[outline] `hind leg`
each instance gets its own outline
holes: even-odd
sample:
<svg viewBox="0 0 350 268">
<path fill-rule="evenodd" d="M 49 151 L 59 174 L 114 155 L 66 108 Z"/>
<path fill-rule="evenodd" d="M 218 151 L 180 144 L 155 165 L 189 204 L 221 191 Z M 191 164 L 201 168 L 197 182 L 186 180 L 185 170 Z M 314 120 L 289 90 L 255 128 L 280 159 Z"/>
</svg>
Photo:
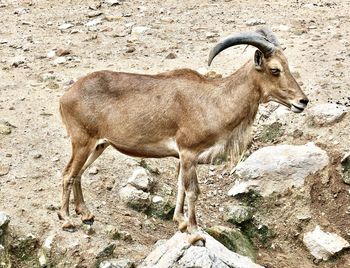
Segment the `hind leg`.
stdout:
<svg viewBox="0 0 350 268">
<path fill-rule="evenodd" d="M 86 224 L 92 224 L 94 220 L 94 215 L 90 212 L 85 203 L 82 191 L 81 184 L 81 177 L 84 171 L 98 158 L 109 145 L 110 144 L 106 141 L 102 141 L 102 142 L 97 143 L 80 172 L 75 181 L 73 187 L 74 198 L 75 204 L 75 210 L 78 215 L 81 215 L 82 222 Z"/>
<path fill-rule="evenodd" d="M 177 170 L 178 176 L 178 188 L 176 204 L 173 220 L 177 222 L 178 224 L 178 228 L 181 232 L 185 232 L 186 231 L 188 222 L 184 215 L 184 207 L 185 191 L 184 187 L 183 174 L 182 175 L 180 164 L 179 165 Z"/>
<path fill-rule="evenodd" d="M 80 173 L 90 154 L 92 149 L 95 144 L 95 141 L 86 136 L 81 135 L 77 141 L 72 141 L 72 156 L 63 174 L 62 193 L 61 208 L 58 214 L 58 218 L 65 221 L 61 228 L 67 230 L 71 230 L 75 227 L 70 218 L 69 210 L 69 206 L 70 194 L 73 187 L 76 182 L 76 179 L 80 177 Z"/>
</svg>

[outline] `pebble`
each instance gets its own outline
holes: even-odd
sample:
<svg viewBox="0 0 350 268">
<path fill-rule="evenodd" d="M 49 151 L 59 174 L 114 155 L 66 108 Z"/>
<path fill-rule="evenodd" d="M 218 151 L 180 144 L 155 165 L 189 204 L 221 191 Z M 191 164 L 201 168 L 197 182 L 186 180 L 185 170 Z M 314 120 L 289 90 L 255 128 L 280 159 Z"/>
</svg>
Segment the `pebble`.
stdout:
<svg viewBox="0 0 350 268">
<path fill-rule="evenodd" d="M 61 57 L 59 57 L 55 59 L 52 63 L 53 65 L 57 65 L 66 63 L 67 61 L 67 59 L 63 56 Z"/>
<path fill-rule="evenodd" d="M 247 20 L 245 24 L 248 26 L 253 26 L 266 24 L 266 21 L 262 19 L 251 19 Z"/>
<path fill-rule="evenodd" d="M 173 59 L 177 58 L 177 55 L 174 53 L 172 52 L 170 53 L 164 58 L 169 59 Z"/>
<path fill-rule="evenodd" d="M 101 18 L 97 18 L 95 19 L 90 21 L 85 24 L 85 26 L 91 27 L 92 26 L 96 26 L 102 23 L 102 19 Z"/>
<path fill-rule="evenodd" d="M 90 18 L 99 16 L 103 14 L 103 12 L 99 11 L 92 11 L 90 12 L 86 15 Z"/>
<path fill-rule="evenodd" d="M 140 35 L 147 34 L 151 29 L 149 27 L 139 26 L 134 26 L 136 27 L 132 27 L 131 34 L 134 35 Z"/>
<path fill-rule="evenodd" d="M 6 121 L 1 121 L 0 119 L 0 134 L 5 135 L 7 135 L 11 134 L 12 130 L 11 125 Z"/>
<path fill-rule="evenodd" d="M 58 28 L 60 30 L 65 30 L 73 27 L 74 25 L 70 23 L 63 23 L 65 24 L 61 24 Z"/>
</svg>

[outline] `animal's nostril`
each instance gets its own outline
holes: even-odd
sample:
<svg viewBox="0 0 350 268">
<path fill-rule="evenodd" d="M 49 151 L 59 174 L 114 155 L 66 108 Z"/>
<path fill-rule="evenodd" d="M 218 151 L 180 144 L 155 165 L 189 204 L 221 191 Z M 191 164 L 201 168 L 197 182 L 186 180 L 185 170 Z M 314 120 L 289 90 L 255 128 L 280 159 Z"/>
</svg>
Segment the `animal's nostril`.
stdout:
<svg viewBox="0 0 350 268">
<path fill-rule="evenodd" d="M 308 99 L 300 99 L 299 102 L 305 105 L 307 105 L 309 101 Z"/>
</svg>

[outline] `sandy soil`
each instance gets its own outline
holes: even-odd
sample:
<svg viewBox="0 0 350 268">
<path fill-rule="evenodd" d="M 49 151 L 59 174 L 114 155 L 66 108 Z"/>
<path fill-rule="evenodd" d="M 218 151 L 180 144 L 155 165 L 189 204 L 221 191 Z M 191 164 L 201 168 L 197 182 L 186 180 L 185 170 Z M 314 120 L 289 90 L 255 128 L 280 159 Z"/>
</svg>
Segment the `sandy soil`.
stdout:
<svg viewBox="0 0 350 268">
<path fill-rule="evenodd" d="M 10 122 L 12 131 L 9 135 L 0 135 L 0 163 L 10 171 L 0 178 L 0 210 L 11 214 L 11 229 L 15 237 L 33 233 L 41 242 L 51 234 L 55 234 L 56 267 L 91 267 L 96 262 L 95 253 L 109 242 L 105 231 L 110 227 L 117 227 L 130 233 L 134 241 L 118 241 L 113 257 L 127 257 L 137 263 L 149 253 L 155 241 L 168 238 L 176 231 L 175 223 L 147 217 L 126 207 L 118 200 L 118 190 L 131 174 L 139 162 L 108 148 L 93 166 L 100 170 L 96 175 L 86 173 L 83 179 L 85 198 L 96 217 L 93 235 L 88 235 L 82 226 L 74 234 L 61 231 L 55 210 L 59 207 L 61 186 L 59 173 L 68 161 L 70 153 L 70 143 L 60 119 L 58 109 L 58 99 L 74 80 L 90 72 L 103 69 L 151 74 L 178 68 L 206 68 L 209 50 L 219 38 L 235 32 L 254 30 L 259 26 L 246 26 L 250 19 L 263 20 L 273 29 L 284 47 L 291 69 L 311 100 L 310 105 L 330 101 L 350 106 L 349 43 L 350 20 L 348 1 L 238 1 L 128 1 L 114 6 L 96 1 L 50 1 L 38 0 L 0 1 L 0 120 Z M 350 148 L 349 129 L 349 116 L 333 127 L 313 128 L 303 125 L 301 139 L 286 134 L 276 142 L 299 144 L 313 141 L 324 147 L 334 160 L 325 174 L 318 174 L 307 180 L 311 191 L 311 200 L 298 199 L 298 191 L 278 197 L 284 206 L 271 206 L 271 201 L 261 203 L 261 220 L 274 229 L 275 235 L 269 247 L 259 246 L 257 262 L 268 267 L 315 267 L 312 257 L 302 243 L 300 234 L 316 223 L 349 239 L 349 214 L 345 214 L 349 204 L 348 186 L 342 183 L 339 174 L 339 158 Z M 224 165 L 214 166 L 211 171 L 205 164 L 198 169 L 202 192 L 197 209 L 201 226 L 226 225 L 222 208 L 233 201 L 226 195 L 234 180 L 224 172 L 229 169 Z M 209 69 L 227 76 L 253 55 L 253 48 L 235 47 L 220 54 Z M 145 160 L 150 167 L 159 169 L 155 191 L 161 192 L 166 184 L 175 190 L 176 163 L 174 159 L 151 160 Z M 301 226 L 292 221 L 293 210 L 306 202 L 312 205 L 312 220 Z M 318 264 L 318 267 L 350 267 L 348 251 L 330 261 Z M 58 57 L 49 58 L 48 53 L 54 49 L 70 49 L 71 53 L 63 64 L 54 64 Z M 304 115 L 293 115 L 288 132 L 299 128 Z M 130 31 L 133 26 L 144 26 L 150 28 L 145 34 L 131 35 Z M 91 27 L 84 25 L 95 18 L 102 18 L 101 23 Z M 63 30 L 58 29 L 64 23 L 73 24 L 71 28 Z M 265 145 L 256 141 L 252 149 Z M 18 267 L 31 267 L 24 263 L 16 263 Z M 177 56 L 173 59 L 165 59 L 171 53 Z M 322 175 L 329 180 L 325 183 L 320 182 Z M 98 11 L 101 15 L 92 18 Z"/>
</svg>

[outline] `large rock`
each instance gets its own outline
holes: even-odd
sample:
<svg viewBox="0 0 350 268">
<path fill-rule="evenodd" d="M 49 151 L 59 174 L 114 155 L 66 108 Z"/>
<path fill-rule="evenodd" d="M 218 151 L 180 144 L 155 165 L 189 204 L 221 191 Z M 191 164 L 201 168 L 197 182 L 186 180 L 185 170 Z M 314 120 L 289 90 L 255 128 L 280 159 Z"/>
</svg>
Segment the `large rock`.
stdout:
<svg viewBox="0 0 350 268">
<path fill-rule="evenodd" d="M 309 250 L 314 257 L 319 260 L 327 260 L 333 255 L 345 248 L 349 248 L 350 244 L 346 240 L 334 233 L 325 232 L 320 229 L 320 226 L 316 226 L 315 230 L 304 234 L 303 241 L 305 245 Z"/>
<path fill-rule="evenodd" d="M 333 124 L 341 120 L 347 112 L 347 108 L 344 106 L 331 103 L 322 103 L 324 104 L 319 104 L 314 106 L 309 109 L 308 110 L 308 115 L 307 119 L 312 125 L 319 126 L 328 126 Z"/>
<path fill-rule="evenodd" d="M 133 186 L 128 184 L 124 187 L 120 189 L 119 194 L 120 198 L 130 207 L 138 211 L 141 211 L 147 209 L 150 204 L 150 194 L 141 190 L 139 190 Z"/>
<path fill-rule="evenodd" d="M 139 167 L 135 169 L 132 175 L 128 180 L 128 184 L 129 184 L 135 187 L 140 190 L 146 191 L 150 191 L 151 188 L 153 183 L 153 179 L 147 170 L 141 167 Z"/>
<path fill-rule="evenodd" d="M 299 187 L 303 186 L 305 178 L 309 175 L 323 169 L 328 164 L 329 160 L 327 153 L 312 143 L 304 145 L 281 145 L 265 147 L 258 150 L 248 157 L 245 161 L 238 164 L 235 171 L 236 180 L 234 185 L 230 190 L 228 194 L 232 196 L 242 193 L 246 193 L 252 190 L 257 192 L 263 196 L 267 196 L 275 192 L 282 192 L 291 187 Z"/>
<path fill-rule="evenodd" d="M 175 268 L 195 267 L 208 268 L 212 267 L 221 268 L 261 268 L 263 267 L 255 263 L 247 257 L 243 256 L 231 251 L 224 246 L 208 234 L 204 232 L 202 233 L 206 239 L 205 247 L 191 246 L 188 242 L 189 234 L 177 232 L 172 238 L 158 246 L 150 253 L 139 267 L 148 268 Z"/>
</svg>

